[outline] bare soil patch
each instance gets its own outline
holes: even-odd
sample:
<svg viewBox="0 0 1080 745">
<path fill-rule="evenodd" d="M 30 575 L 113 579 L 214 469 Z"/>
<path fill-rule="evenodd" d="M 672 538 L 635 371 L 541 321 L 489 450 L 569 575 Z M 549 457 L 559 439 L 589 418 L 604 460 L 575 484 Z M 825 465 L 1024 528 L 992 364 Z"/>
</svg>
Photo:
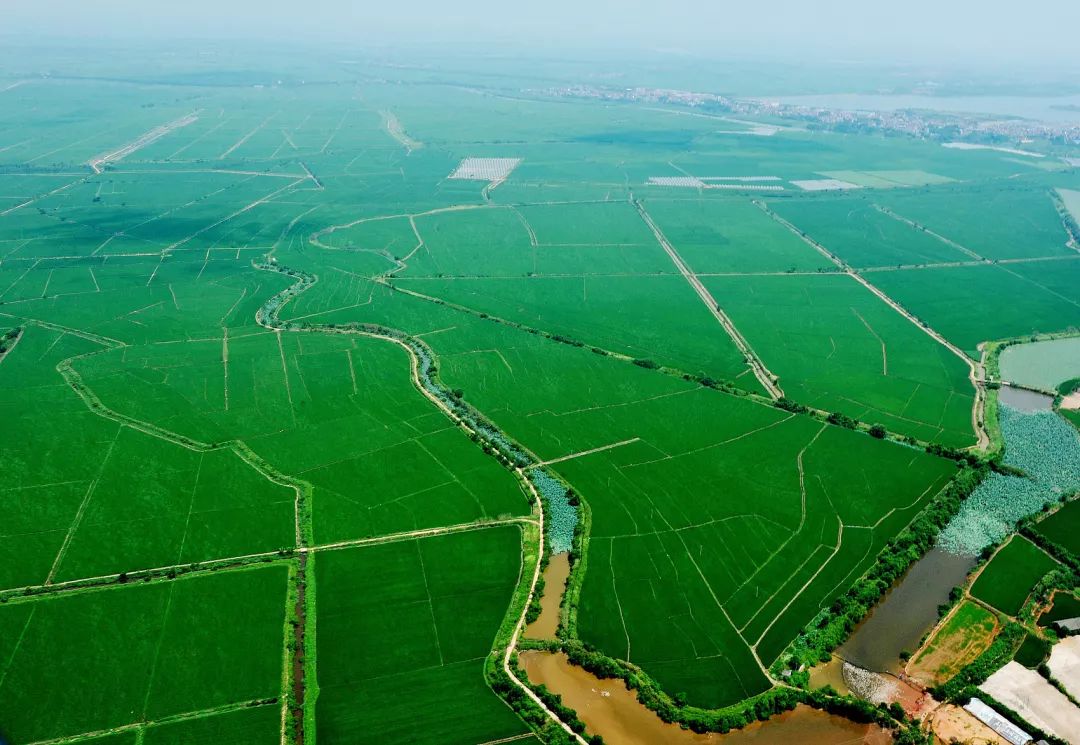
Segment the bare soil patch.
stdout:
<svg viewBox="0 0 1080 745">
<path fill-rule="evenodd" d="M 1080 742 L 1076 737 L 1080 730 L 1080 709 L 1071 703 L 1068 698 L 1035 671 L 1030 670 L 1019 663 L 1012 661 L 991 676 L 980 688 L 995 699 L 1011 709 L 1033 725 L 1068 742 Z"/>
<path fill-rule="evenodd" d="M 1058 680 L 1074 698 L 1080 698 L 1080 637 L 1074 636 L 1059 642 L 1053 647 L 1047 664 L 1054 678 Z"/>
</svg>

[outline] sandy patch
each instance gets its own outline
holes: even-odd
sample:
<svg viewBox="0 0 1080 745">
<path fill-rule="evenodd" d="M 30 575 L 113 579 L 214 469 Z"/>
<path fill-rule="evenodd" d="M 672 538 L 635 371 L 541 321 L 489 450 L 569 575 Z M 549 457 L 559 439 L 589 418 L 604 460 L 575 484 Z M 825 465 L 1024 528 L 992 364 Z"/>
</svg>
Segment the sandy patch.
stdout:
<svg viewBox="0 0 1080 745">
<path fill-rule="evenodd" d="M 1003 705 L 1011 709 L 1035 726 L 1068 742 L 1080 745 L 1080 711 L 1070 700 L 1036 672 L 1028 669 L 1015 661 L 1011 661 L 987 680 L 980 688 Z"/>
<path fill-rule="evenodd" d="M 1080 391 L 1077 391 L 1065 397 L 1061 400 L 1060 408 L 1067 410 L 1080 410 Z"/>
<path fill-rule="evenodd" d="M 1047 664 L 1054 678 L 1059 681 L 1074 698 L 1080 697 L 1080 636 L 1072 636 L 1058 643 L 1053 647 Z"/>
<path fill-rule="evenodd" d="M 941 743 L 961 742 L 970 745 L 1012 745 L 1006 740 L 963 708 L 950 704 L 943 704 L 927 720 L 932 730 Z"/>
<path fill-rule="evenodd" d="M 824 688 L 827 684 L 843 696 L 851 693 L 843 676 L 842 667 L 845 663 L 841 658 L 833 657 L 828 663 L 820 664 L 810 669 L 810 687 L 814 689 Z"/>
<path fill-rule="evenodd" d="M 852 190 L 863 188 L 857 184 L 837 179 L 816 179 L 814 180 L 793 180 L 791 183 L 806 191 Z"/>
<path fill-rule="evenodd" d="M 1064 205 L 1075 220 L 1080 220 L 1080 191 L 1058 188 L 1057 191 Z"/>
</svg>

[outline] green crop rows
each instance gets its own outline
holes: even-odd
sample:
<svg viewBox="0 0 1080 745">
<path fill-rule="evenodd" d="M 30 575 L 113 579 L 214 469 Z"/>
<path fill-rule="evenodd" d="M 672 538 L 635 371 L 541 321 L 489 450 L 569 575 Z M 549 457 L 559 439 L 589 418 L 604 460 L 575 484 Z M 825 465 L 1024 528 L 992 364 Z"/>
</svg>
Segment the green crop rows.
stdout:
<svg viewBox="0 0 1080 745">
<path fill-rule="evenodd" d="M 1016 537 L 997 553 L 980 575 L 970 590 L 973 596 L 1010 615 L 1016 615 L 1037 582 L 1058 565 L 1051 557 L 1022 537 Z"/>
<path fill-rule="evenodd" d="M 956 473 L 956 462 L 926 452 L 927 444 L 957 449 L 976 445 L 976 391 L 968 375 L 983 341 L 1080 326 L 1080 253 L 1071 248 L 1052 195 L 1076 187 L 1075 174 L 1014 163 L 904 138 L 830 137 L 803 128 L 745 138 L 742 123 L 678 115 L 656 107 L 549 98 L 536 92 L 542 72 L 512 63 L 497 83 L 478 65 L 454 73 L 505 88 L 485 96 L 437 74 L 364 57 L 355 70 L 335 56 L 258 56 L 242 69 L 275 69 L 280 75 L 205 69 L 176 57 L 122 76 L 122 55 L 2 91 L 0 138 L 0 734 L 11 741 L 148 745 L 415 741 L 471 744 L 540 734 L 537 721 L 498 700 L 494 675 L 531 586 L 540 521 L 530 483 L 564 511 L 546 524 L 560 546 L 578 546 L 564 637 L 636 665 L 667 692 L 699 707 L 725 707 L 784 682 L 768 673 L 795 638 L 851 587 Z M 522 159 L 500 184 L 447 178 L 465 157 Z M 764 178 L 784 191 L 663 187 L 651 177 Z M 866 186 L 859 196 L 803 193 L 790 182 L 833 172 Z M 1075 486 L 1075 465 L 1052 461 L 1052 486 Z M 1068 507 L 1039 528 L 1067 539 Z M 54 67 L 0 50 L 2 65 Z M 1051 446 L 1072 441 L 1035 421 Z M 1016 451 L 1006 461 L 1032 471 L 1038 464 Z M 1006 597 L 986 600 L 1012 607 L 1025 574 Z"/>
</svg>

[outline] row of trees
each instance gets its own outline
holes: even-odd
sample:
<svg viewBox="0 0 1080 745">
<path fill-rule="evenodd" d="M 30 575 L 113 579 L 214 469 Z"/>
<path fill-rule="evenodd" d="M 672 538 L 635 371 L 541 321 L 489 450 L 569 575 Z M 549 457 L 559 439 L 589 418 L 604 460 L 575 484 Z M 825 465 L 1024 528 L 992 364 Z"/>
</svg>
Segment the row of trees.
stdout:
<svg viewBox="0 0 1080 745">
<path fill-rule="evenodd" d="M 922 745 L 929 742 L 915 723 L 909 722 L 902 708 L 897 705 L 877 705 L 849 696 L 841 696 L 829 687 L 815 692 L 789 686 L 776 687 L 728 707 L 710 710 L 688 705 L 681 696 L 670 697 L 645 673 L 630 664 L 615 660 L 577 640 L 553 645 L 566 653 L 571 662 L 602 678 L 617 678 L 623 680 L 629 689 L 636 691 L 639 701 L 666 722 L 679 724 L 697 733 L 715 732 L 726 733 L 793 709 L 801 703 L 861 723 L 872 723 L 896 731 L 895 742 L 907 745 Z"/>
<path fill-rule="evenodd" d="M 550 719 L 546 713 L 520 688 L 514 683 L 500 666 L 489 665 L 487 672 L 489 686 L 529 727 L 539 734 L 541 740 L 549 745 L 572 745 L 575 741 L 568 733 Z M 584 732 L 585 727 L 573 710 L 563 706 L 558 696 L 538 687 L 531 686 L 544 703 L 575 731 L 580 734 Z M 599 737 L 593 737 L 590 741 L 590 745 L 603 745 L 603 740 Z M 528 680 L 519 674 L 519 679 Z"/>
</svg>

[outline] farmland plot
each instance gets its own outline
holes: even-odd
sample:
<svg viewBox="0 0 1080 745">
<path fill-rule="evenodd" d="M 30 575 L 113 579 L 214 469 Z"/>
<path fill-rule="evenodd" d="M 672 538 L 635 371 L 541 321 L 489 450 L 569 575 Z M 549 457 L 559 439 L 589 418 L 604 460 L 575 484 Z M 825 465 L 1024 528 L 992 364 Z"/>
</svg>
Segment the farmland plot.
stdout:
<svg viewBox="0 0 1080 745">
<path fill-rule="evenodd" d="M 281 671 L 287 570 L 283 565 L 127 587 L 120 587 L 0 605 L 0 638 L 10 642 L 0 689 L 0 717 L 9 736 L 20 742 L 66 737 L 155 720 L 174 715 L 192 715 L 227 705 L 274 699 L 281 694 Z M 124 681 L 124 685 L 101 686 L 101 680 Z M 279 717 L 280 707 L 270 706 Z M 70 695 L 75 686 L 81 695 Z"/>
<path fill-rule="evenodd" d="M 977 346 L 984 341 L 1064 330 L 1080 324 L 1080 305 L 1064 293 L 1047 289 L 1051 283 L 1065 282 L 1070 278 L 1080 276 L 1080 265 L 1072 269 L 1073 260 L 1026 265 L 982 265 L 883 272 L 872 275 L 872 282 L 921 320 L 925 322 L 974 358 L 978 357 Z M 1037 284 L 1027 280 L 1034 274 L 1043 280 Z"/>
<path fill-rule="evenodd" d="M 605 386 L 603 369 L 625 364 L 580 350 L 537 339 L 515 345 L 512 376 L 487 357 L 446 352 L 442 374 L 452 384 L 469 385 L 470 399 L 486 409 L 498 424 L 533 447 L 589 501 L 594 521 L 579 621 L 581 637 L 616 656 L 636 661 L 668 690 L 685 691 L 692 702 L 707 706 L 724 705 L 768 686 L 757 663 L 770 664 L 818 610 L 856 579 L 879 549 L 948 479 L 954 467 L 919 453 L 645 371 L 615 387 Z M 593 406 L 574 384 L 547 374 L 548 370 L 571 369 L 583 364 L 601 397 Z M 519 399 L 505 396 L 509 384 L 530 392 Z M 748 505 L 769 505 L 766 511 L 747 509 Z M 438 350 L 444 335 L 431 337 Z"/>
<path fill-rule="evenodd" d="M 17 351 L 0 369 L 0 382 L 5 383 L 5 433 L 12 438 L 5 448 L 10 483 L 0 492 L 1 542 L 7 560 L 0 575 L 0 588 L 21 586 L 269 551 L 294 544 L 293 490 L 273 484 L 228 450 L 198 453 L 107 420 L 90 412 L 54 369 L 62 358 L 95 349 L 92 344 L 72 336 L 34 328 L 27 331 Z M 39 427 L 41 404 L 48 404 L 52 427 Z"/>
<path fill-rule="evenodd" d="M 998 552 L 979 576 L 971 589 L 973 596 L 1010 615 L 1016 615 L 1038 581 L 1058 565 L 1052 558 L 1025 538 L 1017 536 Z"/>
<path fill-rule="evenodd" d="M 315 718 L 320 743 L 374 742 L 477 743 L 525 734 L 525 726 L 485 685 L 483 668 L 520 571 L 520 531 L 512 527 L 496 527 L 458 534 L 321 553 L 315 561 L 318 604 L 318 699 Z"/>
<path fill-rule="evenodd" d="M 511 474 L 481 452 L 410 384 L 409 359 L 403 350 L 387 341 L 351 336 L 262 333 L 188 344 L 127 347 L 80 361 L 77 367 L 96 394 L 113 409 L 207 444 L 240 438 L 277 469 L 313 485 L 314 534 L 321 543 L 465 522 L 481 518 L 527 513 L 529 505 Z"/>
<path fill-rule="evenodd" d="M 678 251 L 680 255 L 697 274 L 752 272 L 781 272 L 835 270 L 834 266 L 818 253 L 778 224 L 747 200 L 722 199 L 672 200 L 649 199 L 647 203 L 649 213 Z"/>
<path fill-rule="evenodd" d="M 1080 556 L 1080 500 L 1073 500 L 1049 517 L 1039 522 L 1036 529 L 1043 536 L 1075 554 Z"/>
<path fill-rule="evenodd" d="M 892 192 L 883 200 L 885 205 L 902 216 L 918 223 L 984 257 L 992 260 L 1067 255 L 1071 250 L 1066 245 L 1068 237 L 1048 193 L 1034 186 L 944 188 L 913 194 Z"/>
<path fill-rule="evenodd" d="M 826 200 L 777 202 L 770 205 L 779 214 L 854 267 L 873 267 L 965 261 L 969 261 L 971 257 L 943 241 L 915 229 L 901 221 L 882 212 L 867 199 L 836 199 Z"/>
<path fill-rule="evenodd" d="M 882 423 L 892 431 L 963 447 L 973 442 L 971 419 L 973 392 L 966 363 L 847 276 L 779 277 L 708 277 L 703 281 L 772 371 L 779 376 L 787 397 L 830 411 L 840 411 L 863 421 Z"/>
<path fill-rule="evenodd" d="M 729 337 L 682 277 L 583 277 L 576 278 L 554 277 L 495 280 L 451 279 L 410 279 L 397 282 L 402 287 L 464 306 L 468 308 L 569 337 L 583 343 L 695 372 L 702 371 L 715 377 L 734 379 L 745 371 L 744 361 Z"/>
</svg>

